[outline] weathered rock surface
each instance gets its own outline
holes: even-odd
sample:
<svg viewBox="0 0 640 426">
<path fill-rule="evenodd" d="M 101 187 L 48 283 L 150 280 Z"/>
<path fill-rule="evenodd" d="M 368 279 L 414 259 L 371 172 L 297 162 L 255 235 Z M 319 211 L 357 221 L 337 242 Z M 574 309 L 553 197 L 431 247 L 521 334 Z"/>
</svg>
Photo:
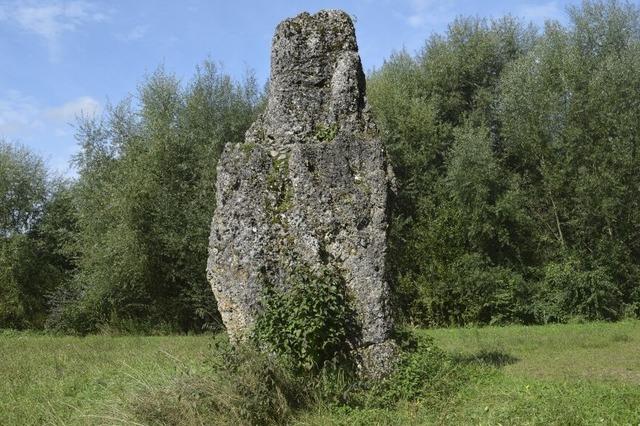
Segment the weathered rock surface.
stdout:
<svg viewBox="0 0 640 426">
<path fill-rule="evenodd" d="M 340 11 L 321 11 L 314 15 L 305 13 L 284 21 L 278 26 L 273 40 L 270 88 L 266 111 L 247 132 L 245 144 L 227 145 L 218 165 L 216 209 L 212 224 L 207 272 L 223 321 L 232 340 L 239 341 L 246 337 L 260 309 L 261 287 L 266 279 L 286 287 L 287 271 L 293 262 L 329 266 L 343 275 L 362 329 L 357 344 L 363 367 L 373 375 L 385 372 L 395 349 L 390 337 L 392 329 L 388 285 L 385 279 L 386 229 L 386 208 L 389 177 L 382 145 L 367 111 L 364 76 L 357 50 L 354 27 L 348 15 Z"/>
</svg>

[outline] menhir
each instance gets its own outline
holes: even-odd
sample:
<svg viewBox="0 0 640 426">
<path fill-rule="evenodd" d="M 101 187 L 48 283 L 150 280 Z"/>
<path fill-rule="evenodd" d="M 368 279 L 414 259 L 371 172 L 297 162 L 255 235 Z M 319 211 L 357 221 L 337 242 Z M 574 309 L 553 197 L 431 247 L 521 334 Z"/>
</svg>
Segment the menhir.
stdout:
<svg viewBox="0 0 640 426">
<path fill-rule="evenodd" d="M 247 337 L 261 308 L 260 302 L 265 282 L 286 288 L 288 274 L 297 263 L 333 269 L 344 279 L 361 329 L 356 342 L 357 358 L 367 375 L 378 376 L 389 370 L 395 346 L 391 339 L 392 321 L 389 303 L 389 288 L 385 278 L 387 192 L 390 178 L 382 145 L 369 114 L 365 94 L 365 80 L 358 52 L 353 24 L 346 12 L 330 10 L 311 15 L 305 13 L 279 23 L 273 40 L 269 94 L 266 110 L 247 132 L 245 144 L 228 144 L 219 162 L 217 172 L 217 205 L 212 224 L 207 272 L 224 323 L 232 341 L 237 342 Z"/>
</svg>

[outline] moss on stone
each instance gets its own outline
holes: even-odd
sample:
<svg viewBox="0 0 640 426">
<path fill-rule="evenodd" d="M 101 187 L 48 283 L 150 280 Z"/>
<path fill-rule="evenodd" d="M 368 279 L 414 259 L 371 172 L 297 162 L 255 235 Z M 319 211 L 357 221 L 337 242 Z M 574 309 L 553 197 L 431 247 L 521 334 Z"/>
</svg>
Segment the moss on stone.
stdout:
<svg viewBox="0 0 640 426">
<path fill-rule="evenodd" d="M 316 126 L 314 133 L 316 139 L 322 142 L 330 142 L 334 140 L 337 135 L 339 129 L 337 123 L 333 123 L 331 124 L 320 124 Z"/>
<path fill-rule="evenodd" d="M 252 143 L 244 143 L 240 145 L 240 148 L 245 155 L 249 155 L 253 150 L 256 146 L 256 144 Z"/>
<path fill-rule="evenodd" d="M 289 169 L 288 158 L 274 160 L 272 168 L 267 177 L 267 188 L 273 196 L 267 200 L 268 211 L 271 217 L 272 223 L 281 223 L 280 215 L 293 208 L 293 189 L 289 177 Z"/>
</svg>

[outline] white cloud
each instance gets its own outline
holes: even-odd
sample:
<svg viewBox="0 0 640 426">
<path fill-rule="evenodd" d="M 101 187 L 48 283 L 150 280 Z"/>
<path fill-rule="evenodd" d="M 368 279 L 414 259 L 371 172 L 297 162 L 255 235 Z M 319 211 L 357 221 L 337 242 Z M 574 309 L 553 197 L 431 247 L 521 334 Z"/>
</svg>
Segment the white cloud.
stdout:
<svg viewBox="0 0 640 426">
<path fill-rule="evenodd" d="M 52 168 L 62 174 L 69 176 L 73 176 L 75 172 L 69 167 L 69 157 L 78 150 L 74 138 L 74 129 L 72 124 L 77 116 L 99 114 L 102 108 L 99 102 L 88 96 L 84 96 L 73 99 L 56 106 L 46 106 L 35 98 L 15 90 L 0 91 L 0 138 L 23 143 L 45 158 Z"/>
<path fill-rule="evenodd" d="M 65 32 L 75 31 L 81 26 L 91 22 L 100 22 L 106 20 L 107 15 L 99 11 L 93 4 L 82 1 L 72 1 L 68 2 L 58 2 L 16 5 L 8 14 L 11 17 L 24 29 L 41 36 L 49 40 L 53 40 L 57 38 Z"/>
<path fill-rule="evenodd" d="M 37 102 L 32 98 L 14 90 L 11 90 L 6 92 L 0 100 L 0 135 L 10 135 L 20 131 L 22 128 L 35 128 L 42 125 L 39 115 L 39 108 Z"/>
<path fill-rule="evenodd" d="M 149 29 L 149 25 L 138 25 L 133 27 L 129 32 L 122 34 L 116 35 L 116 38 L 122 41 L 127 42 L 135 41 L 144 38 L 147 33 Z"/>
<path fill-rule="evenodd" d="M 549 19 L 557 18 L 562 15 L 562 11 L 560 7 L 556 1 L 551 1 L 543 4 L 533 5 L 524 5 L 521 9 L 521 13 L 524 18 L 533 21 L 543 21 Z"/>
<path fill-rule="evenodd" d="M 63 34 L 76 31 L 89 23 L 106 21 L 108 15 L 93 4 L 83 0 L 36 2 L 16 2 L 4 5 L 0 12 L 0 20 L 13 22 L 25 31 L 32 33 L 43 38 L 47 43 L 52 61 L 56 60 L 60 50 L 59 40 Z"/>
<path fill-rule="evenodd" d="M 419 27 L 423 25 L 425 21 L 425 17 L 420 14 L 415 14 L 408 17 L 407 16 L 407 21 L 411 27 Z"/>
<path fill-rule="evenodd" d="M 449 22 L 455 14 L 453 8 L 455 1 L 449 0 L 410 0 L 409 5 L 409 14 L 401 14 L 408 25 L 414 28 L 421 28 L 427 26 L 434 26 Z"/>
<path fill-rule="evenodd" d="M 0 135 L 23 139 L 24 137 L 42 129 L 47 129 L 53 133 L 67 132 L 69 123 L 74 122 L 76 117 L 85 116 L 94 116 L 100 113 L 102 109 L 100 103 L 92 97 L 83 96 L 53 107 L 44 107 L 34 98 L 15 90 L 9 90 L 0 97 Z"/>
<path fill-rule="evenodd" d="M 77 117 L 88 116 L 94 116 L 100 113 L 101 109 L 100 103 L 96 100 L 88 96 L 83 96 L 67 102 L 57 107 L 49 108 L 44 111 L 44 116 L 49 119 L 60 122 L 69 122 L 74 121 Z"/>
</svg>

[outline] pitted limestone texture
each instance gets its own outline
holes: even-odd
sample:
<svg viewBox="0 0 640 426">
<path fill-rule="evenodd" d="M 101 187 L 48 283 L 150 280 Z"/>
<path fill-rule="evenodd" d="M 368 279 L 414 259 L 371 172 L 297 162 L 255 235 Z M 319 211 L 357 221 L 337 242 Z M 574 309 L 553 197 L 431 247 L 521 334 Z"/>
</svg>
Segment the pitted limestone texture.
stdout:
<svg viewBox="0 0 640 426">
<path fill-rule="evenodd" d="M 278 25 L 273 41 L 271 60 L 271 72 L 267 110 L 261 119 L 257 120 L 247 134 L 247 141 L 281 145 L 317 141 L 319 135 L 327 130 L 355 132 L 367 130 L 372 123 L 368 117 L 365 98 L 365 80 L 358 53 L 353 23 L 346 13 L 338 11 L 322 11 L 314 15 L 304 13 L 294 18 L 285 20 Z"/>
<path fill-rule="evenodd" d="M 207 273 L 224 323 L 231 340 L 236 342 L 247 338 L 260 311 L 262 288 L 267 281 L 276 286 L 287 287 L 287 271 L 293 270 L 294 263 L 303 262 L 311 268 L 322 265 L 336 271 L 344 278 L 361 330 L 355 345 L 364 370 L 374 376 L 388 371 L 394 352 L 388 285 L 385 276 L 387 194 L 390 178 L 382 145 L 369 114 L 365 94 L 365 80 L 358 53 L 353 24 L 347 13 L 330 10 L 311 15 L 306 13 L 278 24 L 273 41 L 271 76 L 266 110 L 248 130 L 244 144 L 226 146 L 218 164 L 216 206 L 211 232 Z"/>
</svg>

